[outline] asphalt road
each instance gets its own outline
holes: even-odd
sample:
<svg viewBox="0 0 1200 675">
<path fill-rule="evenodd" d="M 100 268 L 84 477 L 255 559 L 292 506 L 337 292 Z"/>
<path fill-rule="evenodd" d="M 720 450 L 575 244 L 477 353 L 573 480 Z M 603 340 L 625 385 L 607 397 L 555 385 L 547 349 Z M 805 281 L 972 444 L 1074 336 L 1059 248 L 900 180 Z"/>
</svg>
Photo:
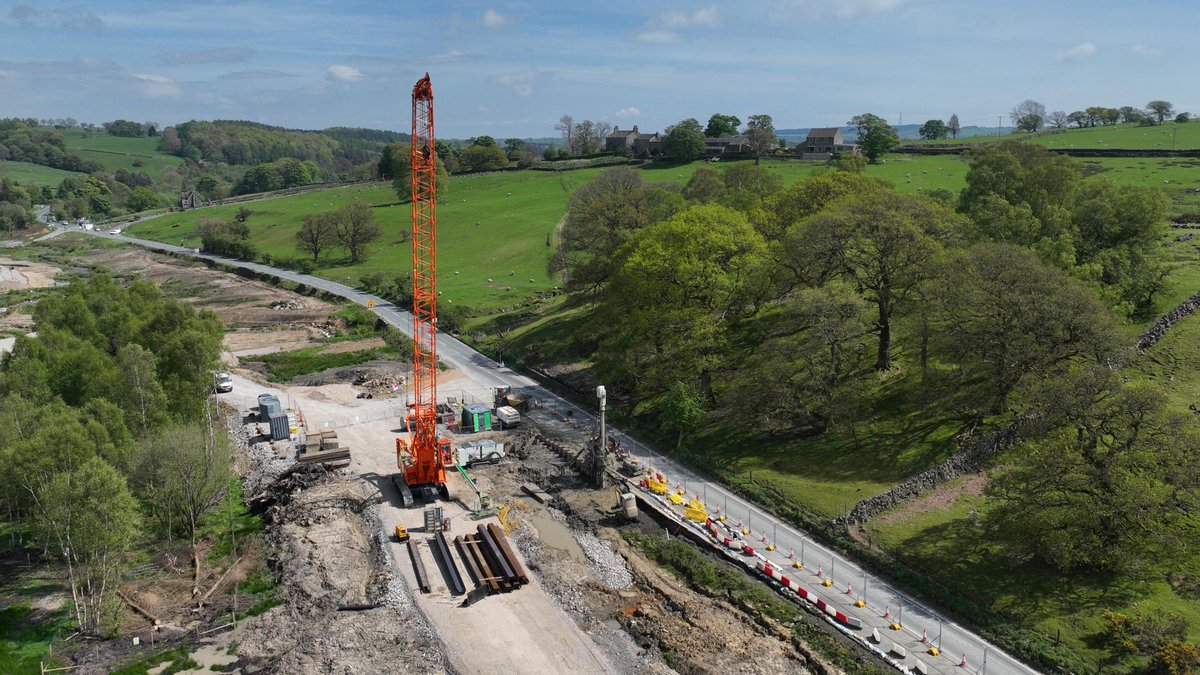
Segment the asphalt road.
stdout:
<svg viewBox="0 0 1200 675">
<path fill-rule="evenodd" d="M 934 673 L 970 672 L 997 675 L 1024 675 L 1039 672 L 1023 664 L 965 628 L 949 621 L 850 561 L 813 541 L 807 534 L 774 517 L 760 505 L 750 503 L 610 426 L 610 434 L 620 439 L 622 445 L 692 495 L 699 495 L 711 510 L 718 507 L 730 524 L 741 523 L 753 532 L 746 538 L 758 541 L 763 536 L 778 549 L 769 555 L 787 575 L 804 580 L 807 588 L 837 605 L 847 605 L 849 614 L 860 617 L 867 626 L 880 626 L 884 650 L 894 641 L 910 648 L 905 664 L 912 668 L 919 659 Z M 508 369 L 447 334 L 439 333 L 437 340 L 437 357 L 475 382 L 474 394 L 481 399 L 494 386 L 512 387 L 542 401 L 573 410 L 577 418 L 596 424 L 593 411 L 582 409 L 540 386 L 536 381 Z M 364 306 L 370 301 L 376 302 L 376 315 L 406 334 L 412 335 L 412 315 L 378 297 L 323 278 L 224 257 L 198 253 L 192 249 L 120 235 L 72 230 L 80 234 L 115 239 L 160 251 L 178 253 L 264 273 L 317 288 Z M 941 657 L 929 656 L 919 638 L 925 633 L 933 644 L 940 636 Z M 885 610 L 902 623 L 903 630 L 897 633 L 887 628 L 889 621 L 883 617 Z M 802 572 L 789 567 L 792 560 L 784 557 L 790 552 L 805 565 Z M 848 606 L 856 598 L 864 599 L 868 607 L 861 609 Z M 818 585 L 825 577 L 834 581 L 832 588 Z M 854 589 L 852 594 L 846 593 L 848 585 Z M 823 577 L 812 574 L 819 569 Z"/>
</svg>

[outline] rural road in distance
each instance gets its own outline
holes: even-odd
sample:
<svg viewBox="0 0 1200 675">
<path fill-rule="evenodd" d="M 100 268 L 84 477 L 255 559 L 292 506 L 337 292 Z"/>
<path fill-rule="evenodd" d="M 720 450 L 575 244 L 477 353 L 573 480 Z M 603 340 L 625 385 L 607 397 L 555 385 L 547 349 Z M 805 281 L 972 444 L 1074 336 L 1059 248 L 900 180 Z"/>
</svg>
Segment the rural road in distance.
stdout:
<svg viewBox="0 0 1200 675">
<path fill-rule="evenodd" d="M 985 673 L 989 675 L 1029 675 L 1039 672 L 1015 659 L 967 629 L 952 622 L 864 570 L 850 560 L 823 547 L 801 531 L 670 458 L 656 452 L 610 425 L 610 437 L 620 438 L 622 446 L 663 473 L 673 487 L 679 481 L 690 495 L 700 495 L 707 505 L 720 508 L 730 523 L 744 522 L 753 532 L 752 537 L 767 536 L 778 549 L 774 555 L 785 573 L 790 572 L 782 552 L 802 552 L 805 570 L 819 569 L 835 583 L 830 589 L 820 586 L 814 575 L 802 572 L 804 586 L 832 603 L 844 604 L 846 584 L 852 584 L 860 596 L 865 589 L 867 608 L 853 611 L 868 625 L 881 623 L 882 608 L 889 608 L 894 619 L 902 612 L 903 635 L 883 628 L 881 649 L 887 649 L 893 639 L 902 644 L 917 644 L 908 649 L 907 665 L 919 658 L 933 673 Z M 226 257 L 197 253 L 193 249 L 99 231 L 71 230 L 71 232 L 134 244 L 147 248 L 250 270 L 313 287 L 361 305 L 375 301 L 375 314 L 407 335 L 412 335 L 412 315 L 379 297 L 327 279 Z M 561 408 L 573 409 L 577 419 L 594 425 L 597 421 L 592 411 L 583 409 L 542 387 L 534 380 L 506 368 L 449 335 L 439 332 L 437 340 L 438 358 L 461 372 L 476 384 L 480 393 L 495 387 L 512 387 L 543 402 L 551 402 Z M 923 651 L 924 646 L 914 641 L 926 631 L 931 642 L 940 634 L 942 655 L 934 658 Z M 959 666 L 965 655 L 966 667 Z"/>
</svg>

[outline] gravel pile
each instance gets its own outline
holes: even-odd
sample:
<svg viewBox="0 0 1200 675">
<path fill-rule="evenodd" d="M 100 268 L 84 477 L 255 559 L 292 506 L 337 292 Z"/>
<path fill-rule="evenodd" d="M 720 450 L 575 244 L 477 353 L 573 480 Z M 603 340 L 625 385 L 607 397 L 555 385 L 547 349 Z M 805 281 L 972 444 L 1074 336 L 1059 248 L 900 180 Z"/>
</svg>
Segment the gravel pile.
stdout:
<svg viewBox="0 0 1200 675">
<path fill-rule="evenodd" d="M 593 568 L 603 585 L 608 589 L 617 590 L 629 588 L 633 583 L 633 578 L 623 558 L 613 550 L 609 543 L 598 538 L 589 532 L 577 532 L 575 537 L 587 557 L 593 563 Z"/>
<path fill-rule="evenodd" d="M 251 462 L 251 469 L 244 478 L 244 483 L 248 494 L 256 494 L 263 488 L 271 484 L 296 463 L 291 458 L 280 458 L 275 452 L 270 442 L 260 442 L 249 446 L 248 450 Z"/>
</svg>

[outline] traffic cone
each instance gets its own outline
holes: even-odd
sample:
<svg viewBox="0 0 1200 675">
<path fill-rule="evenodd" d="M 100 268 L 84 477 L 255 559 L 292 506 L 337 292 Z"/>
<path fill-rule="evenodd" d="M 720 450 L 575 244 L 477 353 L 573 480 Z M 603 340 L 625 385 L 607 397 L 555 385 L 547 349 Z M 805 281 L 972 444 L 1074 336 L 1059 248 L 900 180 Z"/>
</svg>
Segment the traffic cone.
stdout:
<svg viewBox="0 0 1200 675">
<path fill-rule="evenodd" d="M 890 606 L 885 606 L 885 612 L 882 618 L 889 619 L 891 618 L 890 610 Z"/>
<path fill-rule="evenodd" d="M 766 542 L 767 544 L 767 539 L 764 533 L 761 537 L 761 542 L 765 544 Z"/>
<path fill-rule="evenodd" d="M 789 559 L 794 559 L 794 549 L 789 549 L 789 551 L 786 557 Z"/>
<path fill-rule="evenodd" d="M 821 565 L 820 564 L 818 569 L 817 576 L 819 577 L 823 577 L 823 569 Z"/>
<path fill-rule="evenodd" d="M 967 661 L 965 655 L 965 653 L 963 653 L 961 662 L 960 662 L 959 666 L 963 668 L 967 668 L 968 666 Z"/>
<path fill-rule="evenodd" d="M 927 630 L 923 630 L 923 635 L 920 641 L 923 644 L 928 644 L 929 640 L 927 634 Z"/>
<path fill-rule="evenodd" d="M 852 596 L 852 594 L 853 596 L 852 585 L 848 583 L 847 588 L 846 594 Z"/>
</svg>

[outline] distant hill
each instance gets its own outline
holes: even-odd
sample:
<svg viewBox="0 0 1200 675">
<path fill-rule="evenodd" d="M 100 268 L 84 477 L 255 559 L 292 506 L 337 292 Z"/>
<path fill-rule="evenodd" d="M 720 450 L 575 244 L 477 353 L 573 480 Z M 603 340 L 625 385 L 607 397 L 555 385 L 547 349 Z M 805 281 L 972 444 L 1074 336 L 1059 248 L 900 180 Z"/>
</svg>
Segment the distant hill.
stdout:
<svg viewBox="0 0 1200 675">
<path fill-rule="evenodd" d="M 338 127 L 320 131 L 298 130 L 245 121 L 217 120 L 213 121 L 190 121 L 164 129 L 159 148 L 165 152 L 196 162 L 216 162 L 231 165 L 255 165 L 287 158 L 314 162 L 328 178 L 339 172 L 349 172 L 378 155 L 386 144 L 409 140 L 410 135 L 392 131 Z"/>
</svg>

